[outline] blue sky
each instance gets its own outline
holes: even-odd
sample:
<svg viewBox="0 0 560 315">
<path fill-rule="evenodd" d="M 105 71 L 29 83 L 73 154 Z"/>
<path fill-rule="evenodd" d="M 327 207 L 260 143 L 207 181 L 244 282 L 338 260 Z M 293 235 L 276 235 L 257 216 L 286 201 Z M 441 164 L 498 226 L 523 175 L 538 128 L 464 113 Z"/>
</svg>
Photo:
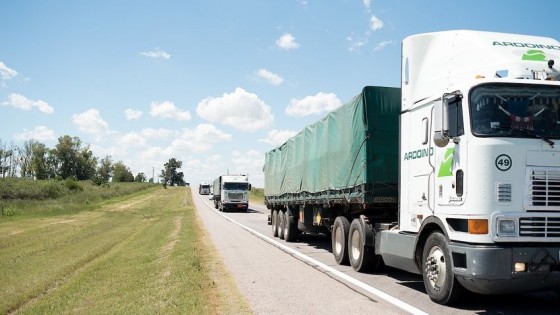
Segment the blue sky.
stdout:
<svg viewBox="0 0 560 315">
<path fill-rule="evenodd" d="M 350 99 L 366 85 L 400 86 L 400 42 L 407 36 L 418 33 L 458 29 L 467 29 L 537 35 L 560 39 L 560 30 L 554 13 L 560 10 L 559 1 L 441 1 L 399 0 L 383 1 L 351 0 L 229 0 L 151 1 L 113 0 L 80 1 L 70 0 L 32 1 L 0 0 L 0 142 L 19 144 L 33 138 L 53 148 L 62 135 L 78 136 L 100 158 L 110 155 L 114 162 L 123 161 L 134 174 L 144 172 L 150 179 L 153 167 L 157 176 L 165 162 L 174 157 L 182 161 L 186 180 L 194 184 L 210 180 L 225 172 L 249 174 L 253 186 L 263 187 L 264 153 Z"/>
</svg>

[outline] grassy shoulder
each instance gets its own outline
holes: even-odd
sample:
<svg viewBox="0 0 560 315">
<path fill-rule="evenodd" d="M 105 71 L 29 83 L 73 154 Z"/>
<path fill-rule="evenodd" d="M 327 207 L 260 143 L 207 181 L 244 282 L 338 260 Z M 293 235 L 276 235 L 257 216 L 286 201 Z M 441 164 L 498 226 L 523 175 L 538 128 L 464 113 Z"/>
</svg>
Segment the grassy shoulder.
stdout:
<svg viewBox="0 0 560 315">
<path fill-rule="evenodd" d="M 264 189 L 262 188 L 258 188 L 252 187 L 251 192 L 250 190 L 249 201 L 252 203 L 256 203 L 262 205 L 264 205 Z"/>
<path fill-rule="evenodd" d="M 47 212 L 36 213 L 32 216 L 22 216 L 17 220 L 0 220 L 0 292 L 4 298 L 0 300 L 0 313 L 130 313 L 245 314 L 250 312 L 247 304 L 226 272 L 200 224 L 192 206 L 192 202 L 185 202 L 190 196 L 190 190 L 183 187 L 172 187 L 165 189 L 160 188 L 143 190 L 110 202 L 99 202 L 94 210 L 71 212 L 60 215 L 51 215 Z"/>
</svg>

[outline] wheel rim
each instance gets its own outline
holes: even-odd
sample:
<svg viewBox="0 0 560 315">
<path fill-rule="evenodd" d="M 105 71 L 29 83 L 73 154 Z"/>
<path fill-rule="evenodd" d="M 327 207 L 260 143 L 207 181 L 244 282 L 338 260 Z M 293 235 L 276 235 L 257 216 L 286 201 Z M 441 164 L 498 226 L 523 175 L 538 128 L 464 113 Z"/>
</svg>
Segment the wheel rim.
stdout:
<svg viewBox="0 0 560 315">
<path fill-rule="evenodd" d="M 426 265 L 426 275 L 430 283 L 433 288 L 440 288 L 444 285 L 447 273 L 446 262 L 444 253 L 440 247 L 436 246 L 431 249 L 427 258 Z"/>
<path fill-rule="evenodd" d="M 352 256 L 354 260 L 358 260 L 361 254 L 361 241 L 360 234 L 358 230 L 354 230 L 352 233 L 351 238 L 351 245 L 352 243 L 351 250 Z"/>
<path fill-rule="evenodd" d="M 289 223 L 288 216 L 289 215 L 285 214 L 284 219 L 284 237 L 286 238 L 288 234 L 289 226 L 288 227 Z"/>
<path fill-rule="evenodd" d="M 335 230 L 335 244 L 334 249 L 336 254 L 339 255 L 342 251 L 344 239 L 343 241 L 343 235 L 342 228 L 339 226 L 337 226 Z"/>
</svg>

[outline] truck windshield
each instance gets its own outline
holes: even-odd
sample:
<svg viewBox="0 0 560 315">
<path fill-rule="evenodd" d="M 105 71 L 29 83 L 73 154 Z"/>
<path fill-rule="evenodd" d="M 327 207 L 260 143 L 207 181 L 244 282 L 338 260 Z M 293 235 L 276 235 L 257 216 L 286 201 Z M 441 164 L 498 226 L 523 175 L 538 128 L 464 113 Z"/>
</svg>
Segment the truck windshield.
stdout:
<svg viewBox="0 0 560 315">
<path fill-rule="evenodd" d="M 560 124 L 558 111 L 560 103 L 560 87 L 556 86 L 526 85 L 518 84 L 489 84 L 476 87 L 470 92 L 470 102 L 471 124 L 474 135 L 479 136 L 515 137 L 526 138 L 560 138 Z"/>
<path fill-rule="evenodd" d="M 224 183 L 224 190 L 248 190 L 248 184 L 246 183 Z"/>
</svg>

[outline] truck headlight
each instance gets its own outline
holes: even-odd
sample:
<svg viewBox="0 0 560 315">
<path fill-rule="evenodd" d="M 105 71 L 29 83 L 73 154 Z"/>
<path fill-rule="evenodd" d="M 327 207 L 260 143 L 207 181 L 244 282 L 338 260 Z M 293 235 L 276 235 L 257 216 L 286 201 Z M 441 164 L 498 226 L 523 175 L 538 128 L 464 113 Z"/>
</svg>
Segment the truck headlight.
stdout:
<svg viewBox="0 0 560 315">
<path fill-rule="evenodd" d="M 517 221 L 516 219 L 508 218 L 498 218 L 497 223 L 497 232 L 498 236 L 517 236 L 518 234 L 518 226 Z"/>
</svg>

